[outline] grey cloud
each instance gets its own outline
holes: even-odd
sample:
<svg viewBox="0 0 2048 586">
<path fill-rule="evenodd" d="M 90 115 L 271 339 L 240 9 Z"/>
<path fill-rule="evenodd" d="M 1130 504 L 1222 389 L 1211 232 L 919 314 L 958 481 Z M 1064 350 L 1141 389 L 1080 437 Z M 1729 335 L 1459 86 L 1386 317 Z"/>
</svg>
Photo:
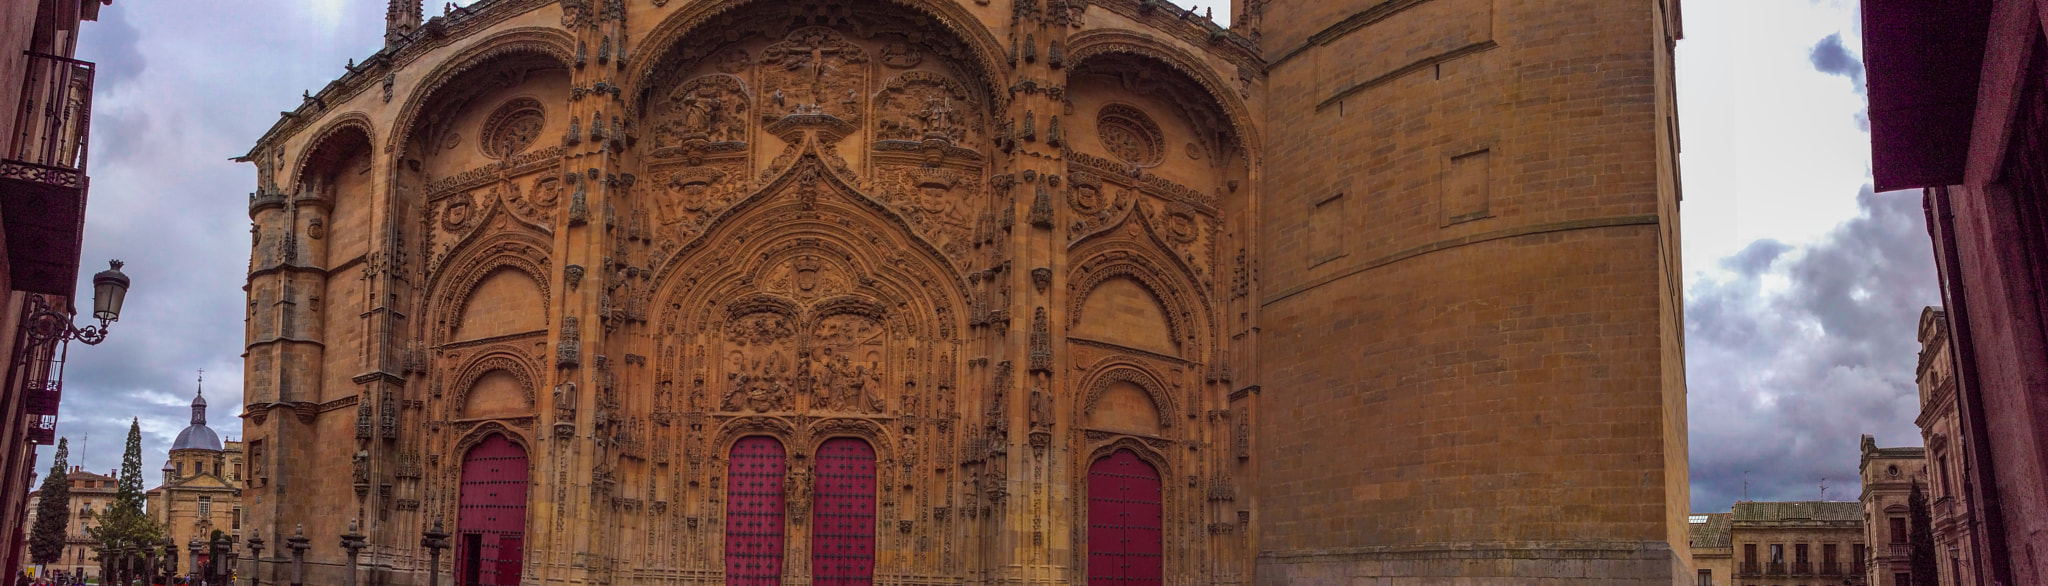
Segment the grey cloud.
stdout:
<svg viewBox="0 0 2048 586">
<path fill-rule="evenodd" d="M 1824 73 L 1846 77 L 1855 84 L 1860 94 L 1864 89 L 1864 67 L 1859 57 L 1851 54 L 1843 44 L 1840 33 L 1836 33 L 1822 39 L 1810 50 L 1809 60 L 1816 69 Z"/>
<path fill-rule="evenodd" d="M 102 7 L 98 22 L 84 25 L 85 30 L 80 38 L 77 53 L 81 56 L 92 56 L 89 60 L 96 61 L 96 92 L 105 92 L 119 89 L 139 76 L 145 68 L 147 63 L 140 48 L 141 31 L 128 18 L 131 3 L 122 2 Z"/>
<path fill-rule="evenodd" d="M 1794 246 L 1762 240 L 1721 262 L 1732 274 L 1703 280 L 1689 286 L 1687 308 L 1692 494 L 1694 512 L 1724 511 L 1746 491 L 1750 500 L 1812 500 L 1820 497 L 1820 484 L 1826 479 L 1829 500 L 1853 500 L 1857 493 L 1858 435 L 1872 432 L 1882 445 L 1919 445 L 1919 435 L 1912 422 L 1919 412 L 1914 377 L 1917 317 L 1922 307 L 1939 302 L 1932 256 L 1917 195 L 1911 192 L 1873 193 L 1867 186 L 1857 198 L 1861 213 L 1810 245 Z M 1782 275 L 1790 284 L 1777 290 L 1763 284 L 1769 275 Z"/>
</svg>

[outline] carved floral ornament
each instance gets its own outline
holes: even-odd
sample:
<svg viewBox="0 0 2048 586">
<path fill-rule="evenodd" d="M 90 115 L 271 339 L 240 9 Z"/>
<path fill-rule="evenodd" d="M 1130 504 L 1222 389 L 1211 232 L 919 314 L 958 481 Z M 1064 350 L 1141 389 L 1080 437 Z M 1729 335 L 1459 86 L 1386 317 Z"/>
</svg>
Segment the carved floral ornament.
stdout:
<svg viewBox="0 0 2048 586">
<path fill-rule="evenodd" d="M 500 159 L 521 153 L 537 141 L 545 125 L 545 108 L 539 100 L 529 97 L 519 97 L 510 100 L 500 106 L 487 118 L 482 130 L 479 147 L 487 156 Z"/>
<path fill-rule="evenodd" d="M 1097 126 L 1100 142 L 1107 151 L 1125 163 L 1139 167 L 1149 167 L 1159 165 L 1163 160 L 1166 148 L 1160 127 L 1141 111 L 1134 107 L 1121 104 L 1109 104 L 1099 112 Z"/>
</svg>

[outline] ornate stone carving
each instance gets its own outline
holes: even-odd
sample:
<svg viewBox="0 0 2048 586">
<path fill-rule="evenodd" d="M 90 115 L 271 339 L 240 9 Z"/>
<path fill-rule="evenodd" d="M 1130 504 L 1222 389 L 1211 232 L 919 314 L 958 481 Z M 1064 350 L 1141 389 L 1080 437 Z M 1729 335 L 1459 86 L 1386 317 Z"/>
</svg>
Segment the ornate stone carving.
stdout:
<svg viewBox="0 0 2048 586">
<path fill-rule="evenodd" d="M 479 146 L 485 155 L 500 159 L 519 154 L 537 141 L 545 124 L 545 109 L 539 100 L 529 97 L 517 97 L 500 106 L 487 118 L 482 130 Z"/>
<path fill-rule="evenodd" d="M 726 74 L 710 74 L 690 80 L 673 89 L 657 106 L 661 110 L 654 127 L 655 151 L 658 156 L 667 150 L 681 147 L 690 142 L 724 143 L 747 142 L 748 124 L 747 115 L 752 107 L 752 100 L 741 78 Z"/>
<path fill-rule="evenodd" d="M 1097 128 L 1100 142 L 1109 153 L 1128 165 L 1136 167 L 1148 167 L 1161 164 L 1165 150 L 1163 134 L 1158 125 L 1139 109 L 1123 104 L 1109 104 L 1098 113 Z"/>
<path fill-rule="evenodd" d="M 835 30 L 823 27 L 806 27 L 791 32 L 780 42 L 768 46 L 761 54 L 759 74 L 763 92 L 776 97 L 773 104 L 759 109 L 764 121 L 772 121 L 802 111 L 813 111 L 851 123 L 860 124 L 865 103 L 861 90 L 866 86 L 868 56 L 866 51 Z"/>
</svg>

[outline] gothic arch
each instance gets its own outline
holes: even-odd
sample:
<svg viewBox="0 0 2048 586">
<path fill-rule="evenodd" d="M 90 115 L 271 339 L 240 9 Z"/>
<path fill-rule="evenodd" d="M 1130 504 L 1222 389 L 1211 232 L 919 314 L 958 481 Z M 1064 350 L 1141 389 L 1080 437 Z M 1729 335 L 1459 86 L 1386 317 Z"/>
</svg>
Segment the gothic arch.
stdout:
<svg viewBox="0 0 2048 586">
<path fill-rule="evenodd" d="M 368 116 L 358 110 L 337 116 L 312 135 L 312 139 L 308 141 L 291 167 L 290 183 L 296 183 L 301 180 L 308 166 L 320 161 L 315 155 L 327 155 L 326 151 L 331 148 L 338 148 L 349 143 L 339 141 L 359 139 L 364 149 L 374 144 L 374 124 Z M 352 136 L 347 133 L 354 133 L 360 136 Z"/>
<path fill-rule="evenodd" d="M 890 4 L 907 8 L 937 21 L 940 26 L 965 45 L 973 54 L 969 63 L 976 68 L 972 73 L 979 77 L 981 88 L 990 99 L 990 113 L 1002 113 L 1007 102 L 1007 50 L 977 18 L 956 0 L 889 0 Z M 637 105 L 640 96 L 651 89 L 646 84 L 661 77 L 657 72 L 658 68 L 676 58 L 676 45 L 690 34 L 735 10 L 765 0 L 716 0 L 690 4 L 669 14 L 645 36 L 625 67 L 629 76 L 624 85 Z"/>
<path fill-rule="evenodd" d="M 867 419 L 834 417 L 815 420 L 806 431 L 806 439 L 801 454 L 815 454 L 818 448 L 832 438 L 854 438 L 867 442 L 876 453 L 877 462 L 890 461 L 897 457 L 895 446 L 890 442 L 885 428 L 875 421 Z"/>
<path fill-rule="evenodd" d="M 1186 271 L 1177 265 L 1170 271 L 1144 250 L 1121 243 L 1111 242 L 1076 253 L 1072 258 L 1083 259 L 1074 263 L 1068 278 L 1067 314 L 1070 328 L 1078 326 L 1083 318 L 1082 308 L 1089 297 L 1099 287 L 1112 279 L 1126 278 L 1135 282 L 1161 304 L 1167 318 L 1170 334 L 1177 345 L 1179 356 L 1192 360 L 1202 356 L 1202 335 L 1207 329 L 1207 314 L 1197 286 L 1188 278 L 1171 278 L 1164 275 L 1185 275 Z"/>
<path fill-rule="evenodd" d="M 529 478 L 534 475 L 533 469 L 537 464 L 538 458 L 533 457 L 534 451 L 528 438 L 522 433 L 500 422 L 494 421 L 486 421 L 463 433 L 454 443 L 450 453 L 454 456 L 443 458 L 443 467 L 450 472 L 450 477 L 460 479 L 463 457 L 473 447 L 494 435 L 502 435 L 511 443 L 528 454 Z"/>
<path fill-rule="evenodd" d="M 533 280 L 542 298 L 543 323 L 550 323 L 551 278 L 549 256 L 552 246 L 536 236 L 515 232 L 501 232 L 487 236 L 473 234 L 458 245 L 443 266 L 430 277 L 424 290 L 432 292 L 422 325 L 429 328 L 429 345 L 439 345 L 449 342 L 474 290 L 484 279 L 503 267 L 518 271 Z"/>
<path fill-rule="evenodd" d="M 420 82 L 405 99 L 384 150 L 393 154 L 393 160 L 402 161 L 406 154 L 406 144 L 415 130 L 415 125 L 424 108 L 437 101 L 439 91 L 464 74 L 484 65 L 512 56 L 536 56 L 552 60 L 567 69 L 573 61 L 574 41 L 570 34 L 560 29 L 541 27 L 525 27 L 506 30 L 479 40 L 447 59 L 424 76 Z"/>
<path fill-rule="evenodd" d="M 1069 70 L 1080 70 L 1092 59 L 1114 54 L 1131 55 L 1155 61 L 1185 75 L 1203 89 L 1212 101 L 1223 113 L 1231 127 L 1232 136 L 1246 162 L 1256 165 L 1260 159 L 1260 146 L 1251 111 L 1237 92 L 1229 90 L 1230 86 L 1200 59 L 1174 46 L 1138 32 L 1112 29 L 1094 29 L 1070 36 Z"/>
<path fill-rule="evenodd" d="M 730 419 L 717 428 L 710 453 L 714 461 L 723 462 L 731 451 L 733 444 L 744 438 L 754 436 L 764 436 L 772 438 L 781 443 L 785 450 L 790 450 L 799 429 L 785 418 L 772 416 L 744 416 Z"/>
<path fill-rule="evenodd" d="M 536 391 L 541 381 L 539 368 L 534 365 L 528 357 L 511 348 L 502 346 L 491 348 L 471 358 L 458 369 L 451 387 L 454 391 L 447 404 L 448 419 L 466 418 L 467 401 L 474 385 L 485 375 L 503 370 L 520 383 L 527 407 L 532 410 L 536 405 Z"/>
<path fill-rule="evenodd" d="M 1073 420 L 1076 425 L 1082 425 L 1094 411 L 1099 400 L 1112 384 L 1119 382 L 1132 383 L 1144 390 L 1153 403 L 1162 435 L 1171 436 L 1176 403 L 1168 389 L 1164 379 L 1136 361 L 1128 358 L 1113 358 L 1093 366 L 1094 371 L 1084 381 L 1080 388 L 1085 389 L 1084 399 L 1078 402 Z"/>
</svg>

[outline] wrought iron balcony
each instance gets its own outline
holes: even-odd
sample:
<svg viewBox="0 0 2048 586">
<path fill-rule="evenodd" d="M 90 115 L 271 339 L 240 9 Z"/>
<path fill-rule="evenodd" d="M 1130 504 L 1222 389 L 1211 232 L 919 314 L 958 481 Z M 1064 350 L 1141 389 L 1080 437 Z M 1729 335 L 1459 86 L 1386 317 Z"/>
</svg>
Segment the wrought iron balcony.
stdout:
<svg viewBox="0 0 2048 586">
<path fill-rule="evenodd" d="M 1792 563 L 1791 573 L 1795 575 L 1813 575 L 1813 567 L 1811 562 L 1799 561 Z"/>
<path fill-rule="evenodd" d="M 1906 559 L 1910 557 L 1911 553 L 1911 548 L 1910 544 L 1904 543 L 1890 543 L 1887 549 L 1889 557 L 1899 559 Z"/>
<path fill-rule="evenodd" d="M 1787 571 L 1786 563 L 1781 561 L 1775 561 L 1767 563 L 1766 573 L 1772 575 L 1785 575 Z"/>
<path fill-rule="evenodd" d="M 1742 562 L 1739 567 L 1737 572 L 1740 577 L 1756 577 L 1761 575 L 1760 566 L 1758 562 L 1751 561 L 1749 562 Z"/>
<path fill-rule="evenodd" d="M 1827 576 L 1836 576 L 1842 574 L 1842 568 L 1840 564 L 1832 561 L 1822 562 L 1820 574 Z"/>
<path fill-rule="evenodd" d="M 20 290 L 71 297 L 75 291 L 88 185 L 87 170 L 88 141 L 95 67 L 93 63 L 28 51 L 18 111 L 14 113 L 14 131 L 0 151 L 0 216 L 4 221 L 13 286 Z"/>
</svg>

